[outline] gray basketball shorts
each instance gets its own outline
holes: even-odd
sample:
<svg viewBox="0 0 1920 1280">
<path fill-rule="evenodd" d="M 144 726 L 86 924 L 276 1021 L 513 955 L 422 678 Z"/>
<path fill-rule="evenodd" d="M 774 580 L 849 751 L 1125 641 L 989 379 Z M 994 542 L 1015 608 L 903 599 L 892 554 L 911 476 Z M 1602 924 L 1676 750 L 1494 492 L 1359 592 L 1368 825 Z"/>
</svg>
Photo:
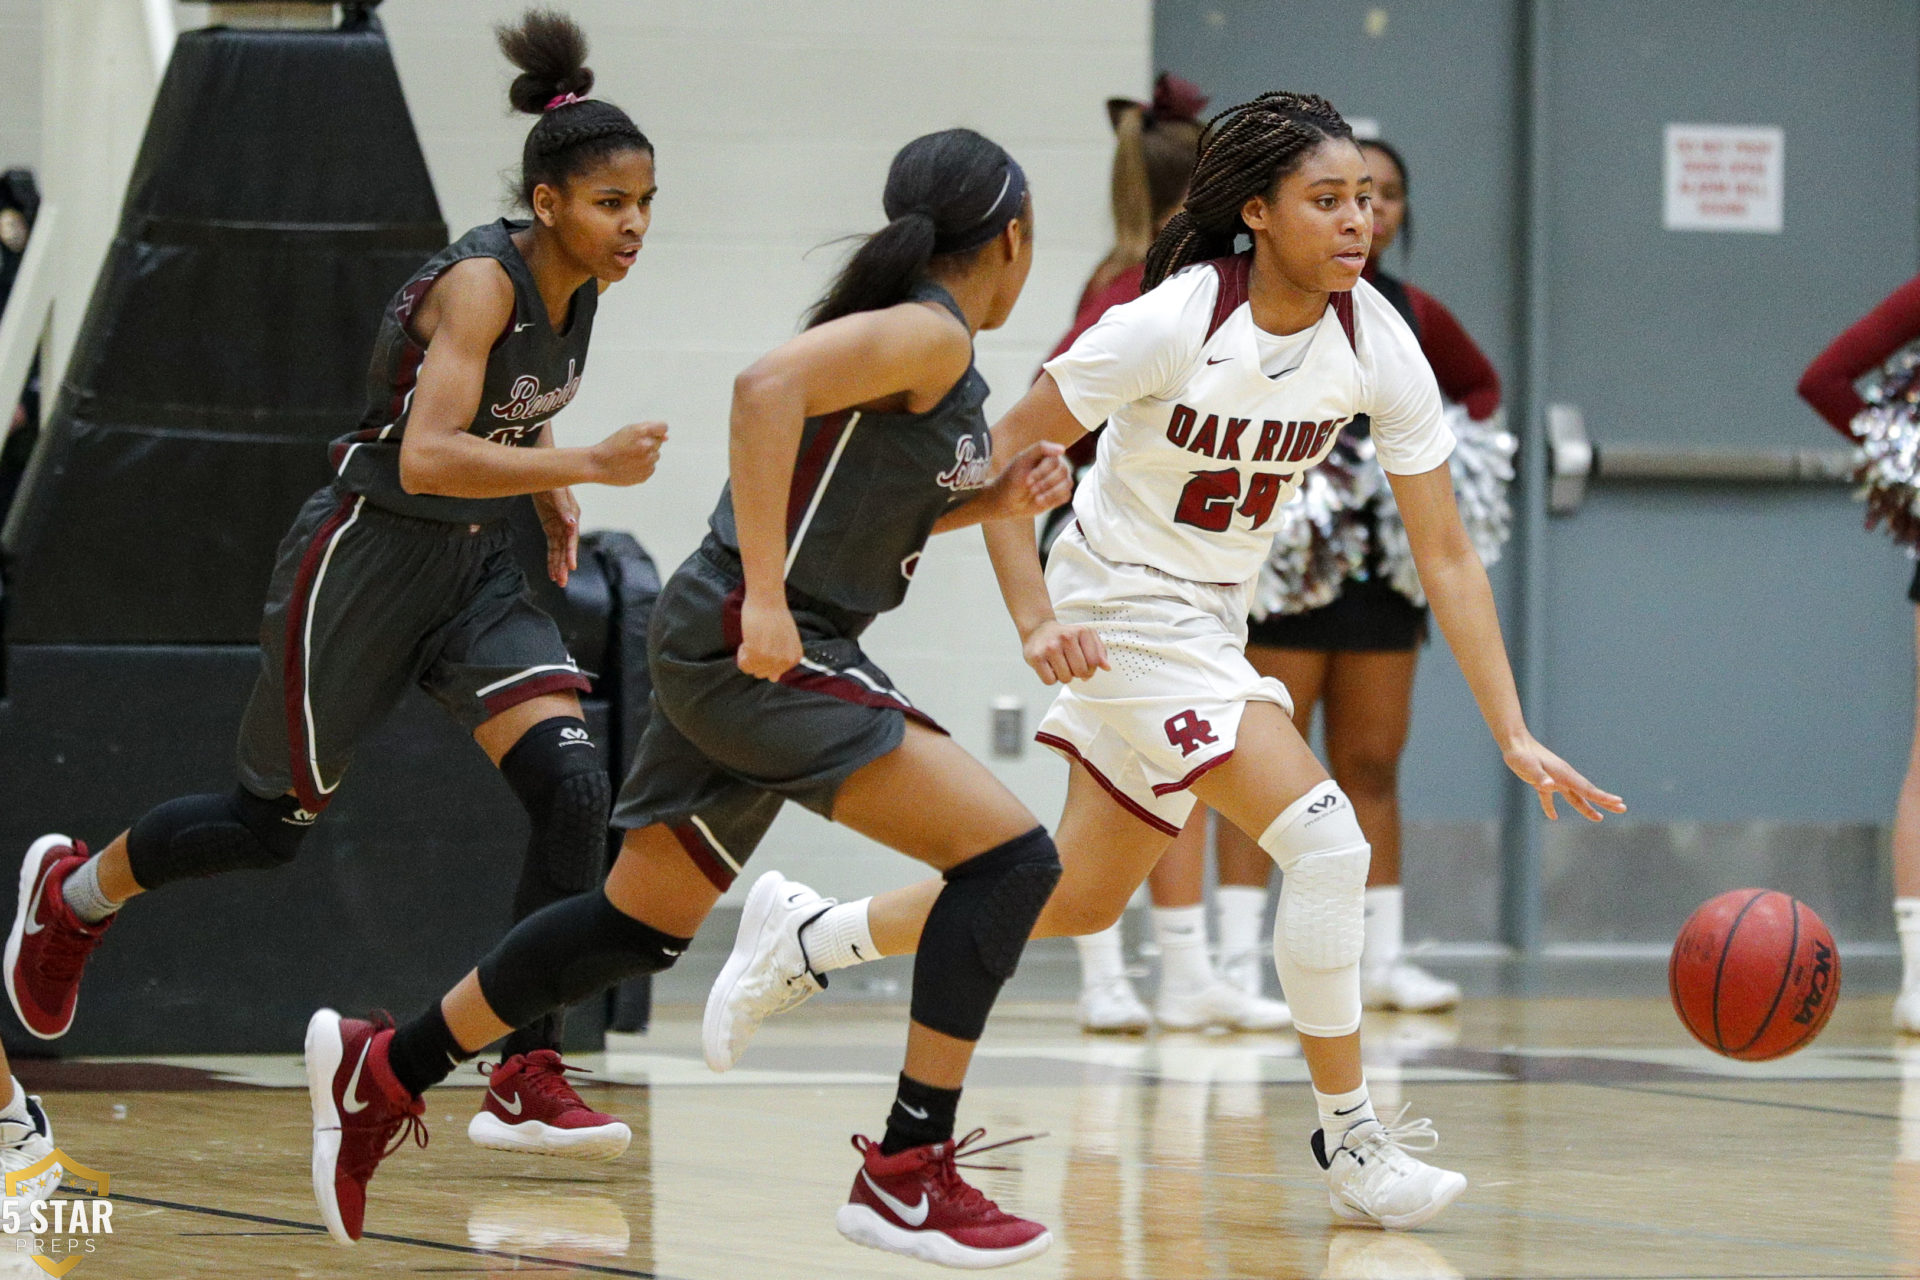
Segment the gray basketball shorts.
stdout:
<svg viewBox="0 0 1920 1280">
<path fill-rule="evenodd" d="M 402 516 L 375 507 L 361 496 L 324 488 L 307 501 L 280 547 L 261 626 L 262 665 L 243 720 L 236 761 L 242 784 L 263 797 L 293 791 L 302 807 L 317 814 L 330 801 L 361 739 L 378 725 L 410 685 L 419 685 L 468 731 L 519 703 L 546 693 L 591 687 L 567 651 L 556 624 L 528 599 L 505 521 L 474 526 Z"/>
<path fill-rule="evenodd" d="M 748 676 L 736 666 L 744 578 L 734 553 L 709 539 L 668 581 L 654 605 L 649 628 L 649 662 L 654 686 L 650 715 L 612 815 L 615 828 L 668 827 L 704 874 L 723 891 L 731 884 L 788 799 L 831 819 L 836 792 L 849 776 L 899 746 L 909 717 L 941 732 L 860 649 L 856 638 L 872 618 L 789 593 L 789 602 L 804 645 L 805 660 L 777 683 Z"/>
</svg>

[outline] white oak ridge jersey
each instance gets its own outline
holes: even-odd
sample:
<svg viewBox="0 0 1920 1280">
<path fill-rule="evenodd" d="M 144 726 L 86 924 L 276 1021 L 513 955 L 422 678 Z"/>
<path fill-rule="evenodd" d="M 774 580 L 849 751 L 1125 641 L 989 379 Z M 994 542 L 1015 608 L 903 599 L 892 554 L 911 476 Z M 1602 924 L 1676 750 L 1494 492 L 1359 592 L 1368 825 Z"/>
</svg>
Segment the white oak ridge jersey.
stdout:
<svg viewBox="0 0 1920 1280">
<path fill-rule="evenodd" d="M 1094 463 L 1075 492 L 1074 512 L 1088 546 L 1109 561 L 1144 565 L 1192 582 L 1239 583 L 1253 579 L 1271 550 L 1273 512 L 1296 494 L 1303 473 L 1329 454 L 1342 428 L 1358 414 L 1368 414 L 1380 464 L 1391 474 L 1419 474 L 1446 463 L 1454 447 L 1435 378 L 1411 330 L 1382 295 L 1363 279 L 1350 294 L 1335 293 L 1292 368 L 1270 377 L 1261 370 L 1261 342 L 1247 300 L 1249 254 L 1187 268 L 1140 298 L 1112 308 L 1064 353 L 1046 364 L 1073 416 L 1089 431 L 1106 422 Z"/>
</svg>

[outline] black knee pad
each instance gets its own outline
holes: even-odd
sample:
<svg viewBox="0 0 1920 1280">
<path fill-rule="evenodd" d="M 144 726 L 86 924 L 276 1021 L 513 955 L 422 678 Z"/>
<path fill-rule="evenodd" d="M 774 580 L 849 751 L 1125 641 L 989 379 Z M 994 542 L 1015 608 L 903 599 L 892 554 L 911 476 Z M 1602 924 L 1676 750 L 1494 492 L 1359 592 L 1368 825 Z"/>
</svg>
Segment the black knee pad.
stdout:
<svg viewBox="0 0 1920 1280">
<path fill-rule="evenodd" d="M 966 1041 L 977 1040 L 1002 986 L 1014 972 L 1034 924 L 1062 873 L 1054 843 L 1043 828 L 1037 828 L 948 870 L 945 884 L 923 927 L 914 972 L 911 1011 L 914 1020 L 934 1030 Z"/>
<path fill-rule="evenodd" d="M 597 887 L 604 875 L 612 790 L 610 779 L 582 722 L 570 717 L 553 717 L 530 728 L 503 758 L 499 768 L 530 817 L 532 831 L 515 906 L 516 920 L 562 897 Z"/>
<path fill-rule="evenodd" d="M 238 786 L 230 795 L 198 795 L 173 800 L 146 813 L 128 834 L 129 868 L 142 889 L 153 890 L 178 880 L 210 876 L 241 869 L 272 869 L 291 862 L 315 818 L 290 795 L 265 800 Z"/>
<path fill-rule="evenodd" d="M 664 934 L 619 911 L 598 888 L 551 905 L 522 920 L 478 965 L 479 983 L 489 1004 L 502 1021 L 516 1027 L 527 1026 L 547 1012 L 575 1002 L 627 978 L 665 971 L 683 954 L 691 940 Z"/>
</svg>

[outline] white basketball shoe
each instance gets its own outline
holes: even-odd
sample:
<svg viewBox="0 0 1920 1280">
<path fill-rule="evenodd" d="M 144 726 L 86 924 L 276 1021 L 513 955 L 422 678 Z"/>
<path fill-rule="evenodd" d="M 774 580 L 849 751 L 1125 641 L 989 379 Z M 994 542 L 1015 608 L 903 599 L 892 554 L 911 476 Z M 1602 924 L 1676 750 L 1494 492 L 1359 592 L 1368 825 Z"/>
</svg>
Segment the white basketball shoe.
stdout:
<svg viewBox="0 0 1920 1280">
<path fill-rule="evenodd" d="M 16 1080 L 13 1087 L 22 1104 L 23 1119 L 18 1115 L 0 1115 L 0 1178 L 30 1169 L 55 1153 L 51 1126 L 38 1097 L 25 1094 Z M 9 1209 L 17 1221 L 27 1221 L 32 1203 L 48 1199 L 60 1186 L 64 1170 L 54 1161 L 31 1178 L 21 1182 L 0 1200 L 0 1218 Z"/>
<path fill-rule="evenodd" d="M 1084 1032 L 1115 1034 L 1144 1033 L 1151 1026 L 1152 1018 L 1146 1006 L 1139 998 L 1131 982 L 1124 975 L 1083 985 L 1078 1002 L 1079 1023 Z"/>
<path fill-rule="evenodd" d="M 837 902 L 770 870 L 759 877 L 748 894 L 734 946 L 709 995 L 703 1021 L 703 1050 L 709 1068 L 722 1073 L 736 1065 L 762 1022 L 805 1001 L 826 986 L 825 976 L 811 971 L 799 935 L 801 928 Z"/>
<path fill-rule="evenodd" d="M 1401 958 L 1388 966 L 1371 972 L 1363 967 L 1361 977 L 1363 1006 L 1369 1010 L 1431 1013 L 1452 1009 L 1460 1003 L 1463 992 L 1458 984 L 1435 975 Z"/>
<path fill-rule="evenodd" d="M 1282 1030 L 1292 1025 L 1290 1010 L 1285 1003 L 1250 994 L 1218 974 L 1205 986 L 1185 988 L 1163 982 L 1155 1001 L 1154 1017 L 1160 1027 L 1167 1030 L 1186 1031 L 1212 1027 L 1243 1031 L 1267 1031 Z"/>
<path fill-rule="evenodd" d="M 1426 1164 L 1409 1153 L 1413 1150 L 1430 1150 L 1438 1146 L 1438 1136 L 1429 1118 L 1404 1122 L 1405 1106 L 1387 1123 L 1365 1122 L 1348 1130 L 1335 1150 L 1327 1153 L 1325 1131 L 1316 1131 L 1311 1141 L 1314 1156 L 1327 1176 L 1331 1209 L 1339 1218 L 1397 1229 L 1415 1228 L 1433 1219 L 1464 1191 L 1468 1181 L 1462 1174 Z"/>
<path fill-rule="evenodd" d="M 1907 982 L 1900 991 L 1893 1006 L 1893 1025 L 1898 1032 L 1910 1035 L 1920 1035 L 1920 982 Z"/>
</svg>

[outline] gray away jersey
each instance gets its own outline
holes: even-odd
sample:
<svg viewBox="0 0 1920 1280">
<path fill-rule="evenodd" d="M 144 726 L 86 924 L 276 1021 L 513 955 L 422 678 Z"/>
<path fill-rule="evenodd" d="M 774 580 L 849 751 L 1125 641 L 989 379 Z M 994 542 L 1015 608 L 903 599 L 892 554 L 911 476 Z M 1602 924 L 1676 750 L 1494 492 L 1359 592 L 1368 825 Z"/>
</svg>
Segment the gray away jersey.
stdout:
<svg viewBox="0 0 1920 1280">
<path fill-rule="evenodd" d="M 791 484 L 787 515 L 787 584 L 806 595 L 855 613 L 874 614 L 899 606 L 935 522 L 952 507 L 971 498 L 991 477 L 991 440 L 982 408 L 989 388 L 972 363 L 939 404 L 924 414 L 845 411 L 806 420 Z M 709 521 L 713 538 L 737 553 L 738 540 L 729 483 Z M 929 282 L 916 286 L 909 299 L 939 303 L 965 322 L 957 304 L 945 290 Z"/>
<path fill-rule="evenodd" d="M 589 280 L 572 295 L 565 332 L 555 332 L 528 265 L 509 237 L 529 224 L 502 219 L 475 227 L 423 265 L 389 302 L 377 336 L 369 372 L 369 405 L 360 430 L 335 440 L 329 450 L 338 488 L 365 496 L 372 505 L 400 514 L 455 523 L 482 523 L 506 517 L 512 498 L 462 498 L 405 492 L 400 483 L 399 457 L 418 373 L 427 349 L 408 330 L 410 319 L 438 277 L 458 261 L 485 256 L 499 261 L 514 285 L 515 309 L 489 354 L 479 406 L 467 432 L 507 446 L 534 446 L 543 426 L 574 398 L 583 371 L 598 299 L 597 281 Z"/>
</svg>

